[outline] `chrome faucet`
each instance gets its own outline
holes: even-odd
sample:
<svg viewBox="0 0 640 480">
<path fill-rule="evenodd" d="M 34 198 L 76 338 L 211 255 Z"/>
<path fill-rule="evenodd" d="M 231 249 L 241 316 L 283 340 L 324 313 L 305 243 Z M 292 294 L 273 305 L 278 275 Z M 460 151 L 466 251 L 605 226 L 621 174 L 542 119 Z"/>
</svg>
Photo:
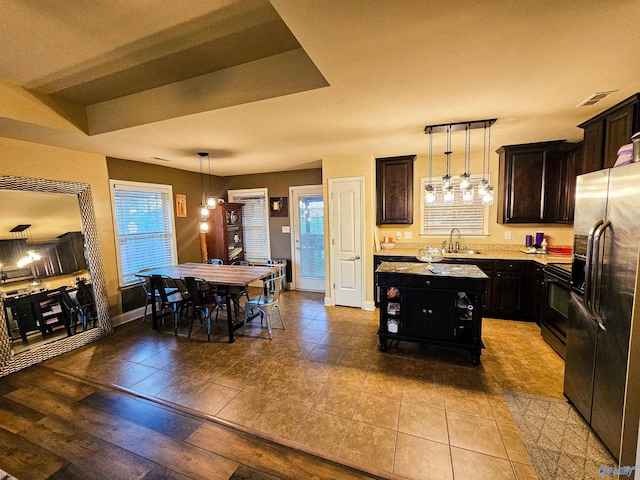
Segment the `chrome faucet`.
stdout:
<svg viewBox="0 0 640 480">
<path fill-rule="evenodd" d="M 454 252 L 452 251 L 458 252 L 460 249 L 460 244 L 461 234 L 459 229 L 454 227 L 451 231 L 450 234 L 449 243 L 449 247 L 448 252 Z M 453 234 L 454 230 L 458 232 L 458 240 L 455 244 L 455 249 L 454 251 L 453 244 Z"/>
</svg>

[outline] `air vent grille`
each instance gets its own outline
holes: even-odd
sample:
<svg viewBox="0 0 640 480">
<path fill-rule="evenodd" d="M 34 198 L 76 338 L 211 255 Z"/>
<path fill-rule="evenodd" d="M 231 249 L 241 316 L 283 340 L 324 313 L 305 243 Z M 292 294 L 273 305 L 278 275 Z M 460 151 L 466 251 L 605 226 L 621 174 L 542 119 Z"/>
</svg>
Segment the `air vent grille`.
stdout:
<svg viewBox="0 0 640 480">
<path fill-rule="evenodd" d="M 595 104 L 599 102 L 613 93 L 617 92 L 617 89 L 612 91 L 598 92 L 593 94 L 586 99 L 579 103 L 576 108 L 584 106 L 590 106 Z"/>
</svg>

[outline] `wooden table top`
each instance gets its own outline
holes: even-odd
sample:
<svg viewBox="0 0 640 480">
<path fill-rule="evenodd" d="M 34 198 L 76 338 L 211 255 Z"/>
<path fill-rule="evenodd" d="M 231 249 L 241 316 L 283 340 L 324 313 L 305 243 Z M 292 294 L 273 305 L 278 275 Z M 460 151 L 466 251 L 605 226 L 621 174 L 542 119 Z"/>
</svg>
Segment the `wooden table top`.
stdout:
<svg viewBox="0 0 640 480">
<path fill-rule="evenodd" d="M 254 281 L 259 280 L 280 272 L 280 267 L 260 266 L 220 265 L 215 265 L 199 263 L 185 263 L 183 264 L 166 266 L 140 272 L 136 275 L 144 276 L 159 275 L 165 275 L 174 279 L 178 279 L 189 276 L 199 278 L 216 285 L 237 286 L 245 287 Z"/>
</svg>

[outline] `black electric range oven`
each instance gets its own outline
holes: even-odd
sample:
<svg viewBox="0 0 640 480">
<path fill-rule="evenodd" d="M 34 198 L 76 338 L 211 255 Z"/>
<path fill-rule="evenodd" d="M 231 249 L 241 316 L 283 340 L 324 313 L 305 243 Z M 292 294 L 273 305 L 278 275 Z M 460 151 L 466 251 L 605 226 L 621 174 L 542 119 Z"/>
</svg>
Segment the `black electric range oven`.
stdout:
<svg viewBox="0 0 640 480">
<path fill-rule="evenodd" d="M 571 285 L 571 264 L 549 263 L 543 268 L 544 278 L 544 293 L 542 309 L 541 333 L 546 342 L 564 359 L 566 350 L 566 332 L 568 320 Z"/>
</svg>

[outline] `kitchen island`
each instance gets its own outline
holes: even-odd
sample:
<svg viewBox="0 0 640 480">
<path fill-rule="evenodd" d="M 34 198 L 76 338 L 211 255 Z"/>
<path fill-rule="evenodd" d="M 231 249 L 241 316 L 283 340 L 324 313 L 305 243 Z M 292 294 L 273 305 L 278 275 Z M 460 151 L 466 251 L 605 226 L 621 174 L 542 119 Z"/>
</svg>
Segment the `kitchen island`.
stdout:
<svg viewBox="0 0 640 480">
<path fill-rule="evenodd" d="M 482 329 L 482 307 L 487 275 L 475 265 L 451 264 L 433 264 L 406 262 L 382 262 L 375 271 L 376 284 L 380 289 L 380 323 L 378 331 L 380 351 L 386 351 L 388 340 L 407 341 L 470 350 L 472 364 L 478 365 L 483 346 L 481 337 Z"/>
</svg>

